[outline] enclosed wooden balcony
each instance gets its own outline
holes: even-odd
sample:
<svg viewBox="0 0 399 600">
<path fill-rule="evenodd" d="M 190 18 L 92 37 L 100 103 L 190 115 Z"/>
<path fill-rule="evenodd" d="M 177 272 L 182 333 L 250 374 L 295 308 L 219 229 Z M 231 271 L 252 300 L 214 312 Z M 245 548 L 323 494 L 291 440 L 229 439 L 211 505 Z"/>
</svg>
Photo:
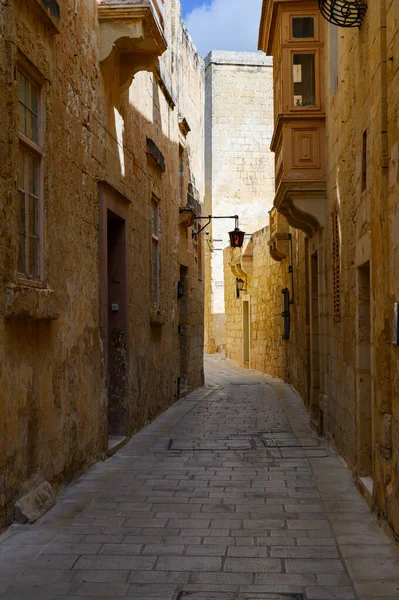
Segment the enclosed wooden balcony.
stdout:
<svg viewBox="0 0 399 600">
<path fill-rule="evenodd" d="M 140 71 L 153 71 L 156 67 L 158 59 L 166 49 L 167 45 L 164 33 L 164 0 L 98 0 L 98 10 L 100 26 L 100 60 L 102 64 L 114 62 L 115 58 L 119 62 L 120 86 L 122 90 L 129 87 L 135 74 Z"/>
<path fill-rule="evenodd" d="M 276 191 L 274 205 L 279 212 L 284 215 L 291 226 L 303 230 L 309 237 L 325 225 L 327 211 L 325 149 L 324 66 L 324 22 L 320 15 L 316 0 L 293 0 L 288 3 L 281 0 L 264 0 L 259 41 L 259 47 L 274 58 L 275 129 L 271 147 L 275 154 L 275 179 Z"/>
</svg>

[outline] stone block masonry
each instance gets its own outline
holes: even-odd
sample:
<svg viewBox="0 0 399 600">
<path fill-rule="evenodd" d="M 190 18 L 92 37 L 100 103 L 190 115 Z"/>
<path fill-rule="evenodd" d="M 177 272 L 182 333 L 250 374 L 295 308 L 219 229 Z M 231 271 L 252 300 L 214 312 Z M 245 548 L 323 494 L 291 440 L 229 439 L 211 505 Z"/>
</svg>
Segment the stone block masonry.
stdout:
<svg viewBox="0 0 399 600">
<path fill-rule="evenodd" d="M 274 193 L 274 158 L 269 148 L 273 131 L 273 72 L 271 59 L 258 53 L 236 52 L 218 52 L 212 51 L 205 60 L 205 139 L 206 189 L 205 214 L 224 215 L 240 215 L 240 228 L 250 234 L 268 224 L 268 212 L 272 205 Z M 219 220 L 213 222 L 209 228 L 208 243 L 206 250 L 206 261 L 209 271 L 206 283 L 205 346 L 207 351 L 223 348 L 226 342 L 224 295 L 223 249 L 228 243 L 228 232 L 234 228 L 234 221 Z"/>
<path fill-rule="evenodd" d="M 159 61 L 135 51 L 129 55 L 130 36 L 117 37 L 121 2 L 12 0 L 0 3 L 0 253 L 0 515 L 0 528 L 12 521 L 14 500 L 29 493 L 34 481 L 48 481 L 56 490 L 106 452 L 110 435 L 120 444 L 184 394 L 203 384 L 203 248 L 191 235 L 192 227 L 180 221 L 179 209 L 187 206 L 189 193 L 195 197 L 196 210 L 202 210 L 204 195 L 203 132 L 204 66 L 183 24 L 179 0 L 163 0 L 163 21 L 144 28 L 145 47 L 161 54 Z M 124 19 L 140 17 L 149 2 L 124 2 Z M 123 61 L 116 47 L 102 44 L 105 18 L 108 36 L 115 45 L 124 44 Z M 184 279 L 184 298 L 177 299 L 178 281 Z M 101 47 L 108 47 L 106 58 L 100 56 Z M 130 27 L 129 34 L 134 36 L 137 27 Z"/>
</svg>

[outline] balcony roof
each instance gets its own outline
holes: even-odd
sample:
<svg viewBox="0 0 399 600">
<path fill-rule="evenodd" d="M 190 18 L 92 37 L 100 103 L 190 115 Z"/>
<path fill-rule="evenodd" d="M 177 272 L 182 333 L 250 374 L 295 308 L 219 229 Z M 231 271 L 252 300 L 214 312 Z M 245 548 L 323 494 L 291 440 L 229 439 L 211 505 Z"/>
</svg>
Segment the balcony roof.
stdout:
<svg viewBox="0 0 399 600">
<path fill-rule="evenodd" d="M 275 28 L 275 24 L 279 8 L 284 5 L 291 4 L 300 4 L 302 8 L 304 4 L 312 5 L 316 5 L 316 0 L 263 0 L 258 40 L 258 49 L 264 51 L 267 55 L 272 56 L 272 51 Z"/>
</svg>

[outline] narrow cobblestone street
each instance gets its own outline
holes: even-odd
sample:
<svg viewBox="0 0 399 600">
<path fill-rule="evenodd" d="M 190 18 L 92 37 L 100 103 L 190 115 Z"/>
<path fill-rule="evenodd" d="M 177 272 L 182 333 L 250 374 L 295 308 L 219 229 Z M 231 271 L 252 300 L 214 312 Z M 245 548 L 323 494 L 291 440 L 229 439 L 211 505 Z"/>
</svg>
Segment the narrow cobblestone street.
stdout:
<svg viewBox="0 0 399 600">
<path fill-rule="evenodd" d="M 329 600 L 399 598 L 399 562 L 394 546 L 377 525 L 355 487 L 351 474 L 333 450 L 309 428 L 307 414 L 298 396 L 283 382 L 235 366 L 218 355 L 206 359 L 207 386 L 175 404 L 110 459 L 99 463 L 60 493 L 55 508 L 33 526 L 13 526 L 0 537 L 0 598 L 10 600 L 91 599 L 236 600 Z"/>
</svg>

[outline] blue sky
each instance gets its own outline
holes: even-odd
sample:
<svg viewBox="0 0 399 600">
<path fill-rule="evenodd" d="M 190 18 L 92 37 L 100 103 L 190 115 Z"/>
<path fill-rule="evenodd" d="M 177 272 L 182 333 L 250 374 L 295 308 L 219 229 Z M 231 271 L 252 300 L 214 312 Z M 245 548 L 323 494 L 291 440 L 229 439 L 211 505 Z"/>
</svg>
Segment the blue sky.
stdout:
<svg viewBox="0 0 399 600">
<path fill-rule="evenodd" d="M 183 15 L 188 29 L 200 54 L 204 57 L 212 50 L 256 51 L 262 0 L 181 0 Z"/>
<path fill-rule="evenodd" d="M 184 16 L 193 9 L 197 7 L 202 5 L 204 3 L 200 0 L 181 0 L 183 14 Z"/>
</svg>

